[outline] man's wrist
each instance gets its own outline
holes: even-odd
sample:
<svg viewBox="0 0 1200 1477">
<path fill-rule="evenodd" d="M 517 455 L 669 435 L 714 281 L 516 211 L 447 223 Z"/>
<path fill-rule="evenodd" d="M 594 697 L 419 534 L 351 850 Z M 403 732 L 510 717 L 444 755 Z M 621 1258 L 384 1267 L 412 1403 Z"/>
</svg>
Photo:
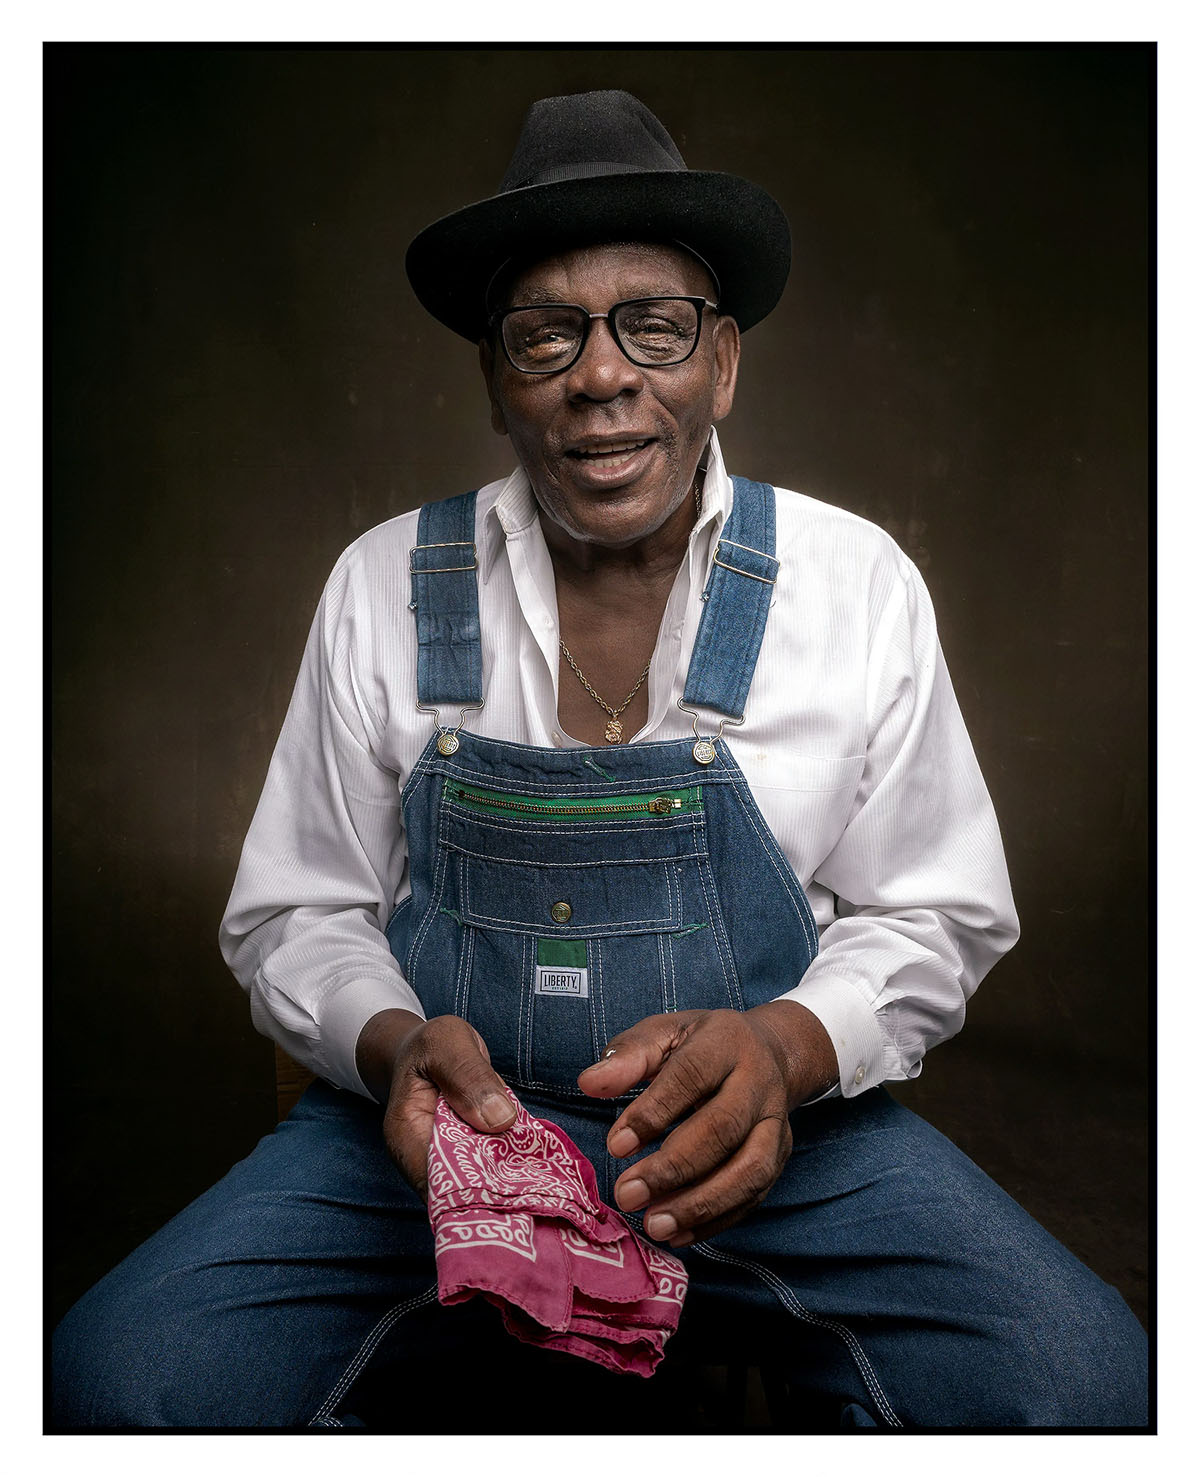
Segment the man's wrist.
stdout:
<svg viewBox="0 0 1200 1477">
<path fill-rule="evenodd" d="M 777 999 L 751 1009 L 747 1014 L 774 1043 L 775 1054 L 786 1086 L 789 1112 L 807 1102 L 824 1095 L 839 1082 L 839 1065 L 833 1044 L 825 1028 L 815 1014 L 799 1002 L 791 999 Z"/>
<path fill-rule="evenodd" d="M 412 1012 L 398 1008 L 389 1008 L 377 1013 L 368 1020 L 360 1032 L 355 1046 L 355 1063 L 363 1083 L 378 1104 L 386 1105 L 390 1093 L 395 1060 L 402 1047 L 415 1030 L 424 1024 L 424 1019 Z"/>
</svg>

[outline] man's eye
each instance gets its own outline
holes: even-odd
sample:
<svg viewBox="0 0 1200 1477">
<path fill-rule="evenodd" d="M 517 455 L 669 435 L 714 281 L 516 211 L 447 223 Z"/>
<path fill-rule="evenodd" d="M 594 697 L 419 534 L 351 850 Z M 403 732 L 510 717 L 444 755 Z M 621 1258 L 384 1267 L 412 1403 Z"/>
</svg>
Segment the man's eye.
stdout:
<svg viewBox="0 0 1200 1477">
<path fill-rule="evenodd" d="M 654 341 L 676 341 L 686 339 L 691 336 L 692 328 L 676 319 L 659 313 L 643 313 L 622 323 L 622 331 L 628 336 L 637 340 Z"/>
<path fill-rule="evenodd" d="M 545 318 L 509 324 L 508 332 L 508 343 L 511 351 L 525 356 L 543 358 L 552 355 L 558 356 L 571 350 L 579 336 L 577 326 L 560 318 Z"/>
</svg>

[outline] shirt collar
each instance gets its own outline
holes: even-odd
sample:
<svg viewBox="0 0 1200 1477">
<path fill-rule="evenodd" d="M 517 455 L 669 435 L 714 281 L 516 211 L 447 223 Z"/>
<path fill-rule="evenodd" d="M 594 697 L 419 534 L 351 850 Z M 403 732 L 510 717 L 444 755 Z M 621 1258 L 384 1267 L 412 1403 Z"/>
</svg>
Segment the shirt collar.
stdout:
<svg viewBox="0 0 1200 1477">
<path fill-rule="evenodd" d="M 483 516 L 482 547 L 478 552 L 480 578 L 486 586 L 495 562 L 507 539 L 523 536 L 533 526 L 538 524 L 537 505 L 529 479 L 523 468 L 518 466 L 503 482 L 491 484 L 487 491 L 495 491 L 494 499 Z M 707 468 L 701 491 L 700 513 L 689 540 L 690 547 L 722 526 L 732 508 L 733 493 L 732 482 L 726 470 L 715 428 L 712 429 L 706 451 L 700 460 Z"/>
<path fill-rule="evenodd" d="M 707 472 L 702 486 L 700 512 L 692 536 L 692 541 L 698 540 L 714 522 L 718 530 L 722 526 L 732 510 L 733 500 L 733 482 L 726 470 L 715 426 L 711 431 L 707 452 L 701 460 L 707 463 Z"/>
<path fill-rule="evenodd" d="M 509 537 L 518 537 L 537 520 L 537 506 L 527 474 L 519 465 L 506 479 L 485 489 L 485 493 L 494 493 L 494 499 L 484 514 L 482 532 L 482 548 L 477 551 L 480 577 L 485 586 L 488 582 L 495 562 Z"/>
</svg>

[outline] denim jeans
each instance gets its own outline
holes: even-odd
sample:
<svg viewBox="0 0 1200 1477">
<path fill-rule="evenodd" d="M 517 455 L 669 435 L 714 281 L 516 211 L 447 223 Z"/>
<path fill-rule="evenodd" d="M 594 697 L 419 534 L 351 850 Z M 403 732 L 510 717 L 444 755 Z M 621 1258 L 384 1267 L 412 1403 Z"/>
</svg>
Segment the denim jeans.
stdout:
<svg viewBox="0 0 1200 1477">
<path fill-rule="evenodd" d="M 749 1220 L 682 1254 L 692 1278 L 680 1331 L 668 1345 L 667 1362 L 774 1362 L 809 1408 L 824 1412 L 829 1427 L 1135 1427 L 1146 1423 L 1146 1337 L 1125 1304 L 932 1127 L 878 1089 L 852 1100 L 832 1099 L 793 1114 L 796 1149 L 771 1195 Z M 284 1428 L 359 1425 L 429 1433 L 444 1428 L 447 1412 L 405 1400 L 413 1372 L 443 1367 L 464 1398 L 452 1403 L 454 1429 L 471 1430 L 470 1386 L 555 1356 L 517 1349 L 491 1307 L 438 1305 L 428 1218 L 385 1153 L 377 1106 L 318 1083 L 252 1154 L 97 1284 L 66 1316 L 54 1339 L 54 1420 L 57 1428 L 150 1427 Z M 587 1109 L 553 1114 L 557 1119 L 613 1180 L 602 1139 L 612 1113 Z M 534 1388 L 515 1391 L 511 1430 L 542 1430 Z M 579 1410 L 577 1430 L 621 1430 L 617 1411 Z M 665 1408 L 662 1430 L 676 1430 Z"/>
</svg>

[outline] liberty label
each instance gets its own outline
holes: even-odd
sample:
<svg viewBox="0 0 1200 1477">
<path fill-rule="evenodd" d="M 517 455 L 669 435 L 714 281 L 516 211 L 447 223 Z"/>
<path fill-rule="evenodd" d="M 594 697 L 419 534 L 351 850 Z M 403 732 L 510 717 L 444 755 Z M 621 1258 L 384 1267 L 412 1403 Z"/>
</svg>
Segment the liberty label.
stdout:
<svg viewBox="0 0 1200 1477">
<path fill-rule="evenodd" d="M 546 996 L 566 996 L 584 999 L 588 998 L 588 972 L 586 968 L 575 968 L 558 965 L 540 965 L 536 966 L 535 981 L 535 994 Z"/>
</svg>

